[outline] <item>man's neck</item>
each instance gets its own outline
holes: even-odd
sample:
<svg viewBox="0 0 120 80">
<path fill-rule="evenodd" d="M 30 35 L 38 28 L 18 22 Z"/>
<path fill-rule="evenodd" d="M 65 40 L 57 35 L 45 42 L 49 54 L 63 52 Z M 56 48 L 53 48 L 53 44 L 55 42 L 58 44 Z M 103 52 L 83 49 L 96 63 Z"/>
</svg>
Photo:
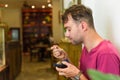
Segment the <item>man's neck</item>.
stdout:
<svg viewBox="0 0 120 80">
<path fill-rule="evenodd" d="M 85 47 L 86 47 L 88 52 L 89 52 L 98 45 L 99 45 L 100 42 L 104 40 L 94 31 L 92 33 L 88 34 L 87 35 L 85 38 L 83 44 L 84 42 Z"/>
</svg>

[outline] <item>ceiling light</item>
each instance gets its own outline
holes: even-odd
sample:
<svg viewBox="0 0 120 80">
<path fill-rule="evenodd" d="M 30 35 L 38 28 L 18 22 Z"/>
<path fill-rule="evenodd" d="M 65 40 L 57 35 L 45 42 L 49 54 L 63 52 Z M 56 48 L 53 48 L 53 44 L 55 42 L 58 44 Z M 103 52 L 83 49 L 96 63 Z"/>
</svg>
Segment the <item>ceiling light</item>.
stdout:
<svg viewBox="0 0 120 80">
<path fill-rule="evenodd" d="M 8 7 L 8 4 L 3 5 L 6 7 Z"/>
<path fill-rule="evenodd" d="M 48 7 L 52 7 L 52 4 L 50 3 L 49 2 Z"/>
<path fill-rule="evenodd" d="M 32 5 L 31 8 L 34 9 L 35 7 L 35 5 Z"/>
<path fill-rule="evenodd" d="M 42 8 L 45 8 L 45 5 L 42 5 Z"/>
</svg>

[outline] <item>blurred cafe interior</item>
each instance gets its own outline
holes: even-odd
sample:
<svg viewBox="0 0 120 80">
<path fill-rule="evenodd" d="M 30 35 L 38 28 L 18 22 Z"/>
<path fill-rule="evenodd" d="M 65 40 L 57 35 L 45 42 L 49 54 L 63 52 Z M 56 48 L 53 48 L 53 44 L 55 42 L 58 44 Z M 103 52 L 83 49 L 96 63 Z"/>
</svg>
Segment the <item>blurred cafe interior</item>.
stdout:
<svg viewBox="0 0 120 80">
<path fill-rule="evenodd" d="M 64 39 L 64 32 L 63 25 L 61 20 L 61 16 L 65 9 L 71 5 L 76 4 L 80 4 L 80 0 L 0 0 L 0 80 L 64 80 L 65 78 L 58 75 L 58 74 L 55 69 L 54 65 L 58 60 L 53 57 L 50 48 L 52 44 L 56 43 L 58 44 L 68 52 L 70 53 L 70 59 L 71 57 L 73 63 L 77 66 L 78 65 L 77 61 L 79 58 L 80 51 L 81 49 L 81 45 L 74 46 L 66 39 Z M 72 56 L 75 55 L 71 53 L 73 53 L 73 52 L 79 55 L 76 56 Z M 49 77 L 46 77 L 46 73 L 47 75 Z M 67 5 L 63 5 L 66 4 L 67 2 Z"/>
<path fill-rule="evenodd" d="M 81 53 L 82 44 L 76 45 L 71 44 L 67 38 L 65 38 L 64 33 L 65 32 L 61 18 L 61 16 L 68 7 L 75 4 L 84 4 L 88 6 L 93 9 L 93 16 L 95 19 L 95 23 L 97 32 L 103 37 L 112 41 L 118 49 L 119 51 L 120 49 L 120 41 L 118 35 L 120 31 L 119 26 L 120 26 L 119 22 L 120 16 L 119 17 L 120 12 L 119 10 L 120 6 L 119 5 L 120 1 L 118 0 L 110 0 L 108 5 L 108 0 L 102 0 L 98 1 L 94 0 L 0 0 L 0 80 L 68 80 L 70 79 L 63 77 L 65 76 L 59 76 L 57 70 L 56 72 L 54 64 L 58 62 L 59 60 L 53 57 L 52 52 L 50 48 L 53 44 L 57 44 L 67 52 L 70 59 L 72 63 L 76 66 L 78 66 L 78 63 Z M 107 9 L 107 14 L 106 12 Z"/>
</svg>

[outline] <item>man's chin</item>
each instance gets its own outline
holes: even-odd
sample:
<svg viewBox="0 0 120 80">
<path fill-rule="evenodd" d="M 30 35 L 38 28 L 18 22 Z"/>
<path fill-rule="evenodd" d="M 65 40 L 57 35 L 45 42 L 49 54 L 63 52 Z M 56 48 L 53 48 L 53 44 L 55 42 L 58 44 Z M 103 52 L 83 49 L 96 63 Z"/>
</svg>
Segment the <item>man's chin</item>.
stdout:
<svg viewBox="0 0 120 80">
<path fill-rule="evenodd" d="M 80 44 L 80 43 L 73 41 L 70 42 L 74 45 L 76 45 Z"/>
<path fill-rule="evenodd" d="M 77 45 L 77 43 L 71 41 L 71 42 L 73 45 Z"/>
</svg>

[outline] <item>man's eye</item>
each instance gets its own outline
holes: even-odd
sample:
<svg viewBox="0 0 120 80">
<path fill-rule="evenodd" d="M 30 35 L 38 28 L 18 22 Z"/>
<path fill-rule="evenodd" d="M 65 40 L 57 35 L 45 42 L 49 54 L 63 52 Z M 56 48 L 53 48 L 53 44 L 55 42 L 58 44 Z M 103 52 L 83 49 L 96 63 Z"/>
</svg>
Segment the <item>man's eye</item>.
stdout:
<svg viewBox="0 0 120 80">
<path fill-rule="evenodd" d="M 71 31 L 71 29 L 68 29 L 68 31 Z"/>
</svg>

